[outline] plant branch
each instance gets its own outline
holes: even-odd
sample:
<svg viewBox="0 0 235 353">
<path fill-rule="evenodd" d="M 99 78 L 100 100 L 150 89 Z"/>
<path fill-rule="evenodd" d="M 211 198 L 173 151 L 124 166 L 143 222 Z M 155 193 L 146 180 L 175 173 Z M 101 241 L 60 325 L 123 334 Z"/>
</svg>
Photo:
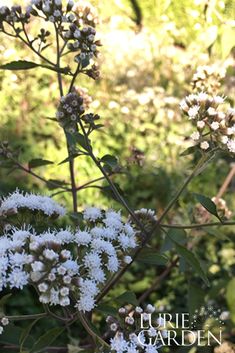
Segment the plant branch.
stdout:
<svg viewBox="0 0 235 353">
<path fill-rule="evenodd" d="M 103 346 L 107 346 L 105 347 L 110 348 L 108 344 L 96 333 L 93 330 L 89 325 L 86 318 L 85 317 L 80 311 L 78 314 L 80 321 L 87 332 L 89 334 L 90 334 L 94 341 L 95 344 L 96 342 L 96 338 Z"/>
<path fill-rule="evenodd" d="M 2 317 L 6 317 L 11 321 L 28 320 L 33 320 L 45 317 L 49 316 L 48 315 L 47 311 L 46 313 L 45 311 L 44 313 L 28 315 L 21 315 L 5 316 L 5 315 Z"/>
<path fill-rule="evenodd" d="M 172 224 L 161 224 L 161 227 L 165 228 L 169 228 L 186 229 L 203 228 L 207 227 L 216 226 L 228 226 L 235 225 L 235 221 L 228 221 L 226 222 L 222 222 L 224 223 L 218 222 L 207 223 L 197 224 L 186 225 Z"/>
<path fill-rule="evenodd" d="M 141 251 L 143 247 L 149 240 L 154 233 L 155 231 L 160 230 L 161 226 L 161 222 L 166 216 L 171 209 L 178 200 L 179 198 L 190 182 L 206 162 L 208 160 L 207 159 L 206 155 L 203 155 L 191 173 L 186 179 L 180 189 L 179 189 L 174 197 L 167 206 L 160 217 L 156 222 L 151 231 L 149 232 L 147 237 L 145 238 L 140 247 L 137 248 L 132 256 L 132 261 L 119 270 L 117 273 L 104 287 L 101 293 L 97 296 L 96 301 L 99 302 L 109 291 L 119 280 L 129 268 L 135 260 Z"/>
</svg>

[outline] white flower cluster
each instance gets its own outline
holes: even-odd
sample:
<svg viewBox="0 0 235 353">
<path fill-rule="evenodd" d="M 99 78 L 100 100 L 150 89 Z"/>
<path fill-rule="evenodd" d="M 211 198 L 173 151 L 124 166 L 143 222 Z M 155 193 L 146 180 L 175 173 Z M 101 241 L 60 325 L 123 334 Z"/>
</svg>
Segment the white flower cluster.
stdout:
<svg viewBox="0 0 235 353">
<path fill-rule="evenodd" d="M 2 198 L 0 201 L 0 215 L 5 215 L 13 213 L 18 213 L 22 209 L 28 209 L 32 211 L 40 211 L 47 216 L 64 216 L 66 212 L 65 208 L 60 205 L 48 196 L 44 196 L 31 193 L 23 193 L 17 189 L 16 191 L 6 197 Z"/>
<path fill-rule="evenodd" d="M 121 307 L 118 311 L 119 318 L 108 316 L 106 320 L 109 326 L 110 334 L 113 333 L 115 336 L 110 339 L 110 343 L 111 351 L 118 353 L 158 353 L 158 349 L 162 346 L 159 344 L 154 344 L 155 343 L 153 338 L 158 336 L 160 330 L 162 338 L 166 337 L 166 332 L 163 328 L 165 324 L 161 318 L 156 318 L 156 328 L 151 327 L 147 330 L 143 331 L 141 329 L 141 320 L 145 321 L 149 321 L 150 317 L 153 324 L 154 324 L 154 320 L 152 317 L 152 315 L 156 310 L 154 306 L 149 303 L 144 310 L 138 306 L 134 308 L 130 307 Z M 152 344 L 148 344 L 151 342 Z"/>
<path fill-rule="evenodd" d="M 69 306 L 72 298 L 76 307 L 81 311 L 91 311 L 95 305 L 95 298 L 108 276 L 118 270 L 126 256 L 126 252 L 136 246 L 135 233 L 130 224 L 122 222 L 120 213 L 111 210 L 104 212 L 91 206 L 84 211 L 84 220 L 87 224 L 86 229 L 73 232 L 69 229 L 55 231 L 49 230 L 39 234 L 30 229 L 20 229 L 12 228 L 11 232 L 0 237 L 0 290 L 6 287 L 22 289 L 27 284 L 33 285 L 40 294 L 39 299 L 43 304 Z"/>
<path fill-rule="evenodd" d="M 88 25 L 95 28 L 99 21 L 97 10 L 93 7 L 91 3 L 85 0 L 80 0 L 76 1 L 73 11 L 77 14 L 78 18 L 78 21 L 80 25 Z"/>
<path fill-rule="evenodd" d="M 4 327 L 8 325 L 9 323 L 9 319 L 6 317 L 2 317 L 2 319 L 0 319 L 0 335 L 3 333 L 4 329 Z"/>
<path fill-rule="evenodd" d="M 89 24 L 85 23 L 81 21 L 81 17 L 89 17 L 87 13 L 88 9 L 87 7 L 83 8 L 84 12 L 85 13 L 81 13 L 81 11 L 76 11 L 77 7 L 74 7 L 74 2 L 70 0 L 66 2 L 67 4 L 65 8 L 63 8 L 62 0 L 31 0 L 31 4 L 27 9 L 27 13 L 38 16 L 38 11 L 42 12 L 45 17 L 45 19 L 53 23 L 57 23 L 60 27 L 64 39 L 67 44 L 68 49 L 72 52 L 79 52 L 75 57 L 75 61 L 79 63 L 85 60 L 89 61 L 92 58 L 98 54 L 97 48 L 100 44 L 100 42 L 95 40 L 96 31 L 92 25 L 94 21 L 88 21 Z M 69 28 L 64 27 L 65 24 L 69 24 Z M 70 11 L 74 8 L 74 11 Z"/>
<path fill-rule="evenodd" d="M 208 150 L 212 148 L 219 147 L 233 154 L 235 153 L 235 109 L 230 108 L 225 112 L 220 109 L 220 107 L 224 102 L 224 98 L 220 96 L 213 96 L 203 92 L 196 94 L 191 94 L 181 101 L 180 106 L 183 111 L 192 122 L 196 129 L 191 136 L 192 140 L 198 144 L 202 150 Z"/>
<path fill-rule="evenodd" d="M 198 67 L 196 73 L 193 75 L 192 82 L 193 87 L 199 91 L 206 91 L 212 94 L 216 92 L 217 92 L 221 85 L 221 80 L 225 77 L 226 73 L 226 68 L 215 64 L 210 66 L 206 65 L 200 66 Z"/>
</svg>

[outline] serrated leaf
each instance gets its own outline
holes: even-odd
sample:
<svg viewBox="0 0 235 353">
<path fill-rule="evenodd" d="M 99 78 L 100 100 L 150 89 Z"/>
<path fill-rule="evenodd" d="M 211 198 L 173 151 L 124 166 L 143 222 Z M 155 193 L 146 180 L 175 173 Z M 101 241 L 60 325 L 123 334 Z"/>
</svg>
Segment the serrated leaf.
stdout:
<svg viewBox="0 0 235 353">
<path fill-rule="evenodd" d="M 80 155 L 81 154 L 76 153 L 78 154 L 73 154 L 70 156 L 61 161 L 58 165 L 61 165 L 70 161 L 74 159 Z"/>
<path fill-rule="evenodd" d="M 55 164 L 52 161 L 40 159 L 41 158 L 35 158 L 37 159 L 32 159 L 32 160 L 28 162 L 28 165 L 29 169 L 35 168 L 38 167 L 47 165 L 51 164 Z"/>
<path fill-rule="evenodd" d="M 227 303 L 231 313 L 231 319 L 235 324 L 235 305 L 234 307 L 235 299 L 235 278 L 233 278 L 228 284 L 226 290 L 226 297 Z"/>
<path fill-rule="evenodd" d="M 198 147 L 196 144 L 195 146 L 191 146 L 185 150 L 181 153 L 180 152 L 180 156 L 185 156 L 195 153 L 197 150 L 198 152 Z"/>
<path fill-rule="evenodd" d="M 47 185 L 50 190 L 53 190 L 61 187 L 66 185 L 68 184 L 64 181 L 59 180 L 55 179 L 50 179 L 47 181 Z"/>
<path fill-rule="evenodd" d="M 136 261 L 141 263 L 155 265 L 165 265 L 168 263 L 168 259 L 167 257 L 160 254 L 155 249 L 149 248 L 145 247 L 147 248 L 143 248 L 137 258 Z"/>
<path fill-rule="evenodd" d="M 200 194 L 194 193 L 195 196 L 198 202 L 210 213 L 215 216 L 221 221 L 221 219 L 218 214 L 216 205 L 210 198 Z"/>
<path fill-rule="evenodd" d="M 12 295 L 10 292 L 9 294 L 7 294 L 0 298 L 0 307 L 2 307 L 6 304 L 8 300 Z"/>
<path fill-rule="evenodd" d="M 15 325 L 10 324 L 9 325 L 5 327 L 3 332 L 0 336 L 0 343 L 8 344 L 12 345 L 16 345 L 18 346 L 20 338 L 24 330 L 22 328 L 14 326 Z M 31 347 L 33 345 L 34 341 L 32 337 L 30 336 L 28 336 L 24 343 L 27 348 Z"/>
<path fill-rule="evenodd" d="M 127 291 L 125 292 L 113 300 L 119 303 L 121 305 L 130 304 L 134 305 L 138 305 L 138 303 L 135 293 L 131 291 Z"/>
<path fill-rule="evenodd" d="M 186 243 L 187 239 L 187 234 L 185 230 L 183 229 L 173 228 L 168 231 L 168 234 L 170 234 L 176 242 L 182 245 Z M 163 253 L 167 251 L 170 251 L 174 245 L 174 244 L 168 236 L 166 236 L 162 245 L 160 252 Z"/>
<path fill-rule="evenodd" d="M 112 169 L 118 165 L 118 159 L 114 156 L 108 154 L 104 156 L 103 156 L 100 161 L 103 163 L 104 163 L 110 166 Z"/>
<path fill-rule="evenodd" d="M 96 310 L 108 315 L 115 316 L 117 315 L 117 309 L 116 309 L 113 307 L 105 304 L 101 304 L 97 306 L 96 309 Z"/>
<path fill-rule="evenodd" d="M 22 60 L 18 60 L 20 61 L 13 61 L 11 62 L 0 66 L 0 69 L 9 70 L 24 70 L 33 69 L 33 68 L 41 66 L 40 64 L 37 64 L 33 62 Z"/>
<path fill-rule="evenodd" d="M 23 353 L 24 345 L 33 327 L 41 318 L 38 318 L 35 320 L 24 330 L 23 331 L 20 337 L 19 341 L 20 349 L 20 353 Z"/>
<path fill-rule="evenodd" d="M 107 196 L 111 198 L 120 203 L 121 203 L 121 202 L 112 189 L 110 185 L 108 185 L 103 187 L 102 186 L 102 190 L 106 195 Z M 123 192 L 117 183 L 114 183 L 114 184 L 116 187 L 118 191 L 121 196 L 125 196 L 123 194 Z"/>
<path fill-rule="evenodd" d="M 13 61 L 11 62 L 0 66 L 0 69 L 7 70 L 28 70 L 33 69 L 37 67 L 41 67 L 44 68 L 57 72 L 68 74 L 70 70 L 67 66 L 67 68 L 60 68 L 53 66 L 45 65 L 23 60 L 18 60 L 20 61 Z"/>
<path fill-rule="evenodd" d="M 177 252 L 179 255 L 180 256 L 184 258 L 185 260 L 192 268 L 203 280 L 207 286 L 209 286 L 209 282 L 205 272 L 200 263 L 198 259 L 194 253 L 190 251 L 186 248 L 175 241 L 172 236 L 168 234 L 167 236 L 169 237 L 174 244 Z"/>
<path fill-rule="evenodd" d="M 188 301 L 189 311 L 190 315 L 193 315 L 195 311 L 196 310 L 197 310 L 203 305 L 205 298 L 205 293 L 202 288 L 198 285 L 192 284 L 194 283 L 189 283 L 188 292 Z"/>
<path fill-rule="evenodd" d="M 90 144 L 90 140 L 89 139 L 87 144 L 87 142 L 86 138 L 81 133 L 77 132 L 71 134 L 67 132 L 66 131 L 66 135 L 68 143 L 71 146 L 76 146 L 77 144 L 81 146 L 84 150 L 88 151 L 90 147 L 91 148 Z M 89 143 L 89 146 L 88 144 Z"/>
<path fill-rule="evenodd" d="M 38 353 L 43 351 L 44 349 L 45 348 L 51 345 L 56 339 L 56 338 L 60 336 L 61 334 L 65 329 L 60 327 L 56 327 L 48 331 L 39 338 L 34 344 L 31 350 L 30 349 L 30 353 Z"/>
</svg>

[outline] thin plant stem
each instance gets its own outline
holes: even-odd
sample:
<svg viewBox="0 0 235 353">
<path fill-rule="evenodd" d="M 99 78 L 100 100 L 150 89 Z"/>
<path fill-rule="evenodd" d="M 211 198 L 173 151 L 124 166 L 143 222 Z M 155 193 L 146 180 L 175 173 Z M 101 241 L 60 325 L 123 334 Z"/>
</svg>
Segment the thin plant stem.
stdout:
<svg viewBox="0 0 235 353">
<path fill-rule="evenodd" d="M 177 201 L 190 182 L 194 177 L 197 173 L 199 169 L 201 169 L 204 163 L 206 163 L 207 157 L 206 155 L 203 155 L 189 176 L 188 176 L 183 184 L 174 197 L 167 206 L 158 220 L 148 235 L 144 240 L 140 247 L 137 248 L 132 257 L 132 261 L 119 270 L 115 276 L 105 285 L 101 293 L 97 296 L 96 301 L 97 302 L 99 302 L 109 291 L 120 279 L 129 268 L 135 260 L 141 251 L 143 247 L 149 240 L 154 233 L 155 231 L 160 230 L 161 226 L 160 227 L 161 222 L 166 216 L 171 209 Z"/>
<path fill-rule="evenodd" d="M 21 315 L 5 316 L 6 315 L 2 316 L 5 317 L 9 319 L 11 321 L 29 320 L 33 320 L 45 317 L 48 317 L 48 313 L 46 312 L 42 313 L 29 315 Z"/>
<path fill-rule="evenodd" d="M 77 213 L 77 195 L 76 184 L 74 166 L 74 158 L 72 158 L 69 146 L 68 140 L 66 135 L 66 131 L 64 130 L 66 141 L 67 148 L 69 159 L 69 167 L 71 183 L 72 188 L 71 189 L 72 196 L 73 202 L 73 211 Z M 58 26 L 54 25 L 56 36 L 57 57 L 57 67 L 60 68 L 60 62 L 61 52 L 60 48 L 59 39 Z M 63 95 L 63 83 L 61 74 L 58 72 L 57 76 L 58 80 L 59 88 L 61 98 Z"/>
<path fill-rule="evenodd" d="M 96 339 L 97 340 L 104 346 L 108 348 L 110 348 L 110 346 L 96 333 L 93 330 L 90 326 L 85 317 L 81 312 L 78 312 L 78 316 L 80 320 L 80 321 L 87 332 L 88 333 L 90 334 L 94 341 L 94 343 L 96 343 Z"/>
<path fill-rule="evenodd" d="M 166 228 L 186 229 L 192 229 L 196 228 L 196 229 L 208 227 L 217 226 L 228 226 L 235 225 L 235 221 L 227 221 L 222 223 L 220 222 L 205 223 L 199 224 L 184 225 L 174 224 L 161 224 L 161 227 Z"/>
</svg>

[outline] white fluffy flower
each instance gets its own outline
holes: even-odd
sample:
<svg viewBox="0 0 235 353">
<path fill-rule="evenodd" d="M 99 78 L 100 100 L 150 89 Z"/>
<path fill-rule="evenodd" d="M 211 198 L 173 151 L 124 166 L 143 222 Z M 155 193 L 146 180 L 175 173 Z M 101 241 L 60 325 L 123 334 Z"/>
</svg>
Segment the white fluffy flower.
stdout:
<svg viewBox="0 0 235 353">
<path fill-rule="evenodd" d="M 75 234 L 74 238 L 74 241 L 79 245 L 87 245 L 89 244 L 91 240 L 91 236 L 89 232 L 85 231 L 79 231 Z"/>
<path fill-rule="evenodd" d="M 113 350 L 118 353 L 122 353 L 126 351 L 128 347 L 128 343 L 124 338 L 122 333 L 118 333 L 115 337 L 110 340 L 111 351 L 112 350 Z"/>
<path fill-rule="evenodd" d="M 190 119 L 195 119 L 195 118 L 197 115 L 199 111 L 200 107 L 199 105 L 197 105 L 190 107 L 190 109 L 188 111 L 189 120 Z"/>
<path fill-rule="evenodd" d="M 95 221 L 101 217 L 102 215 L 101 210 L 95 207 L 87 207 L 84 211 L 84 219 L 87 220 L 91 221 Z"/>
<path fill-rule="evenodd" d="M 230 139 L 227 143 L 228 150 L 232 153 L 235 153 L 235 139 Z"/>
<path fill-rule="evenodd" d="M 208 142 L 207 141 L 203 141 L 203 143 L 202 141 L 200 145 L 201 149 L 206 150 L 210 147 Z"/>
<path fill-rule="evenodd" d="M 191 139 L 195 141 L 199 140 L 200 138 L 200 133 L 197 131 L 193 132 L 191 135 Z"/>
<path fill-rule="evenodd" d="M 197 122 L 197 126 L 199 129 L 203 129 L 205 126 L 205 122 L 201 120 Z"/>
<path fill-rule="evenodd" d="M 214 121 L 210 126 L 211 126 L 211 129 L 215 131 L 219 129 L 220 125 L 218 122 Z"/>
<path fill-rule="evenodd" d="M 14 268 L 9 274 L 7 279 L 9 284 L 10 288 L 14 288 L 23 289 L 24 286 L 28 284 L 29 274 L 19 268 Z"/>
<path fill-rule="evenodd" d="M 64 216 L 66 212 L 64 207 L 58 204 L 48 196 L 45 196 L 20 192 L 21 191 L 17 190 L 15 192 L 6 197 L 2 199 L 0 210 L 0 214 L 5 213 L 13 208 L 18 213 L 20 208 L 27 208 L 33 211 L 42 211 L 46 216 L 51 216 L 55 214 L 59 216 Z"/>
</svg>

